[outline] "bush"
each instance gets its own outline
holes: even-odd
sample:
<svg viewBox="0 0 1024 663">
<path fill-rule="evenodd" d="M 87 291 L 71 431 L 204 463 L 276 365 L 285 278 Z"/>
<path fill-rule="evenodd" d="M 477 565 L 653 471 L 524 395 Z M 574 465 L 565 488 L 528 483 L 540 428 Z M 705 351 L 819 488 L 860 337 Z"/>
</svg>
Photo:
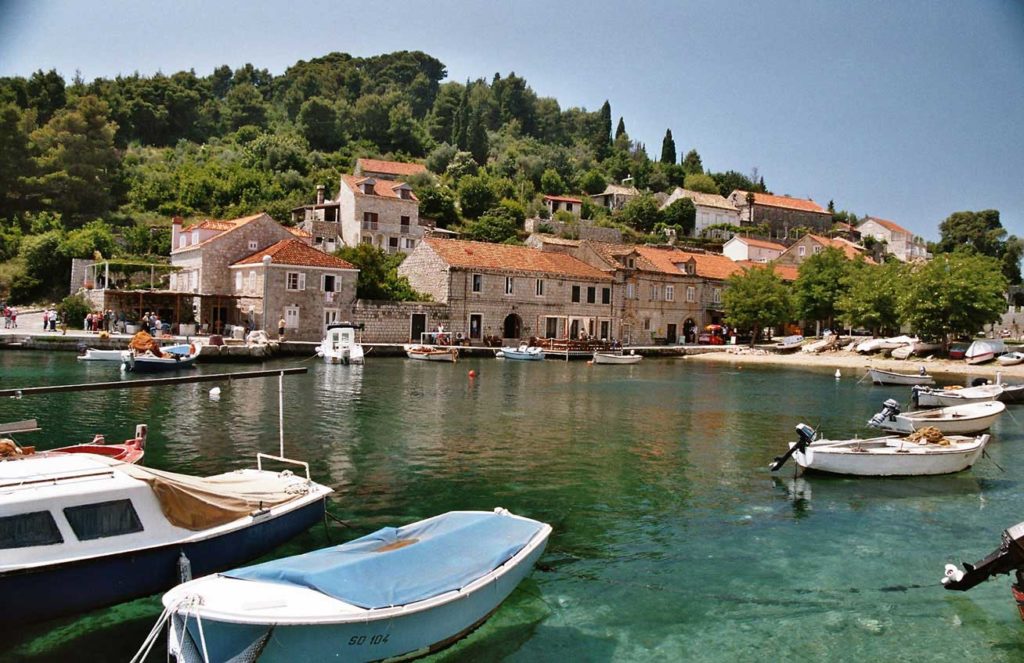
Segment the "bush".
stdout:
<svg viewBox="0 0 1024 663">
<path fill-rule="evenodd" d="M 69 327 L 80 329 L 86 316 L 92 309 L 90 302 L 82 295 L 76 294 L 64 298 L 58 306 L 57 310 L 62 320 L 66 321 Z"/>
</svg>

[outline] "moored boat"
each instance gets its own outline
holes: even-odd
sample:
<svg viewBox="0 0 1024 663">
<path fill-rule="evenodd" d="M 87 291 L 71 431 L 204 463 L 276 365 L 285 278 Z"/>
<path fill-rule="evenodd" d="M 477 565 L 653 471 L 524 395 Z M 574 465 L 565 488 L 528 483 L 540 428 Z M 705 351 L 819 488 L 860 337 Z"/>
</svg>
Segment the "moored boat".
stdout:
<svg viewBox="0 0 1024 663">
<path fill-rule="evenodd" d="M 443 348 L 419 345 L 404 346 L 408 359 L 437 362 L 456 362 L 458 357 L 458 348 Z"/>
<path fill-rule="evenodd" d="M 516 348 L 510 347 L 504 347 L 494 356 L 511 360 L 532 361 L 542 360 L 546 357 L 542 348 L 523 344 Z"/>
<path fill-rule="evenodd" d="M 18 607 L 4 617 L 7 624 L 28 623 L 80 612 L 160 592 L 179 582 L 183 575 L 202 575 L 234 566 L 266 553 L 323 518 L 325 497 L 331 490 L 310 480 L 306 464 L 260 454 L 255 468 L 203 478 L 158 471 L 87 453 L 71 452 L 0 463 L 0 511 L 3 515 L 3 556 L 0 560 L 0 604 Z M 305 466 L 305 476 L 261 469 L 264 458 Z"/>
<path fill-rule="evenodd" d="M 997 357 L 997 362 L 1001 365 L 1007 366 L 1020 364 L 1020 363 L 1024 362 L 1024 352 L 1014 351 Z"/>
<path fill-rule="evenodd" d="M 635 353 L 635 351 L 631 351 L 630 354 L 620 353 L 613 353 L 595 352 L 593 356 L 593 364 L 622 365 L 635 364 L 640 362 L 643 357 Z"/>
<path fill-rule="evenodd" d="M 971 364 L 979 364 L 991 361 L 1002 354 L 1006 353 L 1006 347 L 1004 342 L 1000 339 L 977 339 L 967 349 L 964 356 L 966 363 Z"/>
<path fill-rule="evenodd" d="M 973 402 L 980 402 L 996 400 L 1001 394 L 1003 390 L 1001 385 L 987 384 L 962 388 L 945 388 L 941 389 L 927 386 L 912 386 L 912 401 L 916 407 L 944 407 Z"/>
<path fill-rule="evenodd" d="M 104 349 L 86 348 L 84 354 L 77 356 L 77 360 L 82 361 L 104 361 L 121 362 L 125 361 L 125 355 L 130 353 L 125 350 L 114 350 Z"/>
<path fill-rule="evenodd" d="M 869 420 L 867 425 L 891 432 L 909 434 L 926 427 L 933 427 L 943 434 L 977 434 L 990 428 L 1004 413 L 1007 405 L 998 401 L 987 401 L 905 413 L 900 412 L 899 402 L 889 398 L 883 405 L 883 409 Z"/>
<path fill-rule="evenodd" d="M 355 335 L 356 326 L 349 322 L 328 324 L 326 335 L 317 349 L 317 355 L 324 359 L 329 364 L 364 364 L 364 352 L 362 346 L 357 343 Z"/>
<path fill-rule="evenodd" d="M 117 444 L 108 444 L 103 435 L 96 434 L 91 442 L 65 446 L 39 451 L 35 446 L 19 445 L 14 439 L 5 436 L 20 432 L 39 431 L 35 419 L 0 427 L 0 462 L 20 460 L 30 458 L 58 457 L 67 454 L 93 454 L 116 461 L 127 463 L 136 463 L 143 459 L 148 428 L 145 424 L 137 424 L 134 437 Z"/>
<path fill-rule="evenodd" d="M 803 335 L 792 335 L 784 337 L 773 346 L 774 352 L 785 353 L 792 352 L 798 350 L 801 346 L 804 340 Z"/>
<path fill-rule="evenodd" d="M 874 368 L 869 368 L 868 373 L 874 384 L 883 385 L 932 385 L 935 383 L 933 377 L 925 372 L 923 366 L 918 374 L 914 374 L 902 373 Z"/>
<path fill-rule="evenodd" d="M 776 458 L 769 468 L 774 471 L 779 469 L 791 456 L 801 469 L 832 474 L 881 477 L 890 476 L 923 476 L 955 473 L 971 467 L 981 455 L 990 438 L 987 434 L 976 437 L 946 436 L 935 442 L 925 435 L 905 437 L 896 435 L 873 438 L 840 440 L 814 439 L 815 431 L 804 424 L 797 425 L 799 438 L 783 456 Z"/>
<path fill-rule="evenodd" d="M 546 546 L 551 526 L 498 509 L 493 512 L 451 512 L 398 528 L 386 528 L 346 544 L 194 580 L 171 589 L 162 599 L 170 617 L 168 651 L 180 663 L 205 660 L 222 661 L 258 657 L 261 662 L 342 660 L 354 662 L 412 658 L 438 651 L 463 637 L 485 621 L 529 573 Z"/>
</svg>

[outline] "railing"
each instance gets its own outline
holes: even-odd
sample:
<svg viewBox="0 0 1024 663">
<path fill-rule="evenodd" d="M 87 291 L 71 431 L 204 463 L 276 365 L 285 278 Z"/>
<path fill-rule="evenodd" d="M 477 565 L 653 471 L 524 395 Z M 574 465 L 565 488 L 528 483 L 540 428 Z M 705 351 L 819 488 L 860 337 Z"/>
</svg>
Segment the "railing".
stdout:
<svg viewBox="0 0 1024 663">
<path fill-rule="evenodd" d="M 272 460 L 288 464 L 291 464 L 303 467 L 305 471 L 306 480 L 311 480 L 308 462 L 294 460 L 280 456 L 277 456 L 260 452 L 261 453 L 257 453 L 257 469 L 262 471 L 262 460 L 265 459 Z"/>
<path fill-rule="evenodd" d="M 409 224 L 402 224 L 400 228 L 400 234 L 405 235 L 410 234 L 410 228 Z"/>
<path fill-rule="evenodd" d="M 537 339 L 536 344 L 543 349 L 555 352 L 587 352 L 604 351 L 608 350 L 612 347 L 608 342 L 597 340 L 550 339 Z"/>
<path fill-rule="evenodd" d="M 367 230 L 378 230 L 379 222 L 375 221 L 371 221 L 363 220 L 362 223 L 362 229 Z"/>
</svg>

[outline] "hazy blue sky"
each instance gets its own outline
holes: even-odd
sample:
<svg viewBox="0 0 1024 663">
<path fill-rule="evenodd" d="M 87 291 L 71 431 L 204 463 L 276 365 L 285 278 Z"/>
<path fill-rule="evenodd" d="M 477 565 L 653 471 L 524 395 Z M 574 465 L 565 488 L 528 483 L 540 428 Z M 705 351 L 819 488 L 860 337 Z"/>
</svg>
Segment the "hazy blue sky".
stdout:
<svg viewBox="0 0 1024 663">
<path fill-rule="evenodd" d="M 891 219 L 930 239 L 938 239 L 938 223 L 955 210 L 997 208 L 1010 232 L 1024 236 L 1024 1 L 995 0 L 726 2 L 595 2 L 572 4 L 539 1 L 319 2 L 108 1 L 0 0 L 0 75 L 23 75 L 53 67 L 70 79 L 78 69 L 84 78 L 191 69 L 204 76 L 223 63 L 236 67 L 248 62 L 277 74 L 296 61 L 338 51 L 364 56 L 405 49 L 425 51 L 447 64 L 450 79 L 461 80 L 514 71 L 525 78 L 538 95 L 556 97 L 563 107 L 581 106 L 594 111 L 608 98 L 615 122 L 624 115 L 628 132 L 657 159 L 665 129 L 672 128 L 678 150 L 697 148 L 709 169 L 759 170 L 774 193 L 813 198 L 824 206 L 832 198 L 840 209 Z"/>
</svg>

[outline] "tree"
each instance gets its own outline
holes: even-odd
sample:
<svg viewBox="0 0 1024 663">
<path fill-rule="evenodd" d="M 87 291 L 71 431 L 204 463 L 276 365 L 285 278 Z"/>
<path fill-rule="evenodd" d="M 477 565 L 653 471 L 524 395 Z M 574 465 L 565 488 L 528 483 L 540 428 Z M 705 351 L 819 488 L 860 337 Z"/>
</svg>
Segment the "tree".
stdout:
<svg viewBox="0 0 1024 663">
<path fill-rule="evenodd" d="M 364 243 L 354 247 L 343 247 L 334 254 L 360 268 L 356 292 L 357 298 L 364 299 L 395 301 L 422 301 L 426 298 L 413 290 L 406 277 L 398 275 L 397 269 L 405 257 L 402 253 L 389 254 L 377 247 Z"/>
<path fill-rule="evenodd" d="M 998 321 L 1006 308 L 1005 293 L 1008 285 L 1000 263 L 996 258 L 963 252 L 936 255 L 932 261 L 910 265 L 910 276 L 904 280 L 898 306 L 902 321 L 923 337 L 948 341 L 951 335 L 975 335 L 984 325 Z"/>
<path fill-rule="evenodd" d="M 598 171 L 592 169 L 583 174 L 579 181 L 580 187 L 583 191 L 590 195 L 602 193 L 606 187 L 605 177 Z"/>
<path fill-rule="evenodd" d="M 788 289 L 781 279 L 770 265 L 765 267 L 753 267 L 734 274 L 728 278 L 726 290 L 723 295 L 723 303 L 728 323 L 734 327 L 752 329 L 751 346 L 755 343 L 763 328 L 784 323 L 791 319 L 793 310 L 792 298 Z"/>
<path fill-rule="evenodd" d="M 619 139 L 619 138 L 627 133 L 624 122 L 624 118 L 620 116 L 616 129 L 614 137 L 615 139 Z"/>
<path fill-rule="evenodd" d="M 338 113 L 333 103 L 328 99 L 321 97 L 312 97 L 304 102 L 300 108 L 298 115 L 298 123 L 302 134 L 313 149 L 327 151 L 334 151 L 344 144 L 344 136 L 338 121 Z"/>
<path fill-rule="evenodd" d="M 657 201 L 651 194 L 642 194 L 631 199 L 623 207 L 620 218 L 624 223 L 641 232 L 648 233 L 653 231 L 660 218 Z"/>
<path fill-rule="evenodd" d="M 827 327 L 832 329 L 838 300 L 845 292 L 844 278 L 849 270 L 850 261 L 840 249 L 833 247 L 827 247 L 823 250 L 810 256 L 800 265 L 797 279 L 794 285 L 794 291 L 798 315 L 805 320 L 825 321 Z"/>
<path fill-rule="evenodd" d="M 494 206 L 498 200 L 487 179 L 482 176 L 465 176 L 460 182 L 458 188 L 458 197 L 462 215 L 469 219 L 475 219 Z"/>
<path fill-rule="evenodd" d="M 703 167 L 701 158 L 699 154 L 695 149 L 691 149 L 685 156 L 682 161 L 682 166 L 685 174 L 703 174 Z"/>
<path fill-rule="evenodd" d="M 612 143 L 612 137 L 611 133 L 612 127 L 611 111 L 609 102 L 606 100 L 597 114 L 592 124 L 594 125 L 590 136 L 590 145 L 597 159 L 602 161 L 608 157 Z"/>
<path fill-rule="evenodd" d="M 1022 244 L 1015 236 L 1008 236 L 1001 224 L 999 211 L 990 209 L 978 212 L 964 211 L 953 213 L 940 224 L 940 240 L 936 246 L 937 252 L 971 251 L 1001 260 L 1003 264 L 1003 274 L 1012 283 L 1021 283 L 1020 263 Z"/>
<path fill-rule="evenodd" d="M 868 328 L 876 336 L 899 328 L 899 318 L 898 301 L 902 283 L 905 277 L 904 262 L 894 261 L 878 265 L 872 265 L 862 260 L 854 261 L 842 279 L 844 291 L 839 297 L 836 303 L 837 314 L 847 326 Z"/>
<path fill-rule="evenodd" d="M 687 236 L 692 235 L 695 227 L 696 211 L 693 201 L 689 198 L 681 198 L 676 200 L 661 211 L 661 220 L 665 225 L 678 227 L 682 232 L 682 234 Z"/>
<path fill-rule="evenodd" d="M 458 214 L 455 203 L 455 198 L 447 188 L 430 188 L 428 189 L 417 189 L 415 193 L 419 201 L 419 211 L 421 219 L 430 219 L 436 222 L 438 227 L 445 228 L 458 222 Z"/>
<path fill-rule="evenodd" d="M 667 129 L 663 139 L 661 157 L 660 162 L 667 164 L 676 164 L 676 147 L 672 135 L 671 130 Z"/>
<path fill-rule="evenodd" d="M 478 241 L 497 243 L 507 242 L 517 237 L 518 226 L 514 217 L 514 212 L 504 207 L 499 206 L 488 210 L 475 221 L 467 223 L 464 227 L 464 235 L 470 239 Z"/>
<path fill-rule="evenodd" d="M 3 147 L 0 151 L 0 218 L 6 218 L 24 207 L 24 190 L 23 178 L 31 172 L 31 166 L 28 125 L 25 115 L 15 104 L 0 105 L 0 143 Z"/>
<path fill-rule="evenodd" d="M 267 105 L 261 93 L 251 84 L 246 83 L 233 86 L 225 97 L 223 115 L 228 130 L 236 130 L 244 126 L 250 125 L 262 128 L 266 127 L 268 110 Z"/>
<path fill-rule="evenodd" d="M 688 190 L 714 194 L 719 194 L 720 192 L 718 187 L 714 180 L 708 175 L 700 173 L 693 173 L 685 176 L 683 187 Z"/>
<path fill-rule="evenodd" d="M 484 166 L 487 162 L 489 151 L 489 140 L 482 112 L 478 107 L 471 116 L 467 139 L 468 143 L 467 149 L 472 154 L 473 158 L 479 165 Z"/>
<path fill-rule="evenodd" d="M 541 191 L 546 194 L 551 195 L 562 195 L 565 191 L 565 184 L 561 177 L 555 169 L 546 169 L 541 177 Z"/>
</svg>

